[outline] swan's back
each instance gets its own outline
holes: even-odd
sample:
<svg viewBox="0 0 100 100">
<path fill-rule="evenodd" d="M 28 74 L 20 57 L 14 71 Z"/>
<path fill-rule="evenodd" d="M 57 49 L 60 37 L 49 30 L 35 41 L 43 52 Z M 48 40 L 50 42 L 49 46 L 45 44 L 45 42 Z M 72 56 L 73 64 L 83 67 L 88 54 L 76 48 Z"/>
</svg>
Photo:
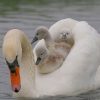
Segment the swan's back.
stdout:
<svg viewBox="0 0 100 100">
<path fill-rule="evenodd" d="M 73 29 L 72 32 L 73 35 L 76 40 L 80 40 L 88 36 L 94 35 L 94 37 L 97 37 L 98 33 L 96 30 L 85 21 L 81 21 L 77 23 Z"/>
<path fill-rule="evenodd" d="M 100 84 L 100 81 L 97 79 L 99 75 L 99 73 L 96 78 L 96 74 L 100 64 L 100 35 L 94 32 L 91 35 L 92 31 L 89 25 L 84 23 L 80 23 L 80 25 L 76 27 L 75 39 L 77 39 L 74 41 L 77 41 L 74 45 L 71 51 L 64 62 L 62 66 L 56 71 L 50 74 L 43 76 L 42 76 L 38 74 L 37 80 L 38 82 L 37 84 L 39 88 L 38 89 L 43 92 L 46 92 L 43 90 L 49 90 L 46 94 L 52 93 L 53 94 L 64 94 L 68 96 L 69 95 L 74 95 L 86 92 L 90 90 L 92 90 L 96 89 L 97 85 L 96 83 L 98 80 Z M 81 28 L 82 31 L 79 30 L 80 26 L 86 26 L 83 28 Z M 83 37 L 79 37 L 82 35 L 83 35 Z M 44 85 L 46 87 L 41 87 Z M 100 86 L 99 84 L 98 87 Z M 60 78 L 60 82 L 59 80 Z M 51 85 L 52 83 L 52 87 Z M 78 32 L 80 33 L 77 33 Z"/>
</svg>

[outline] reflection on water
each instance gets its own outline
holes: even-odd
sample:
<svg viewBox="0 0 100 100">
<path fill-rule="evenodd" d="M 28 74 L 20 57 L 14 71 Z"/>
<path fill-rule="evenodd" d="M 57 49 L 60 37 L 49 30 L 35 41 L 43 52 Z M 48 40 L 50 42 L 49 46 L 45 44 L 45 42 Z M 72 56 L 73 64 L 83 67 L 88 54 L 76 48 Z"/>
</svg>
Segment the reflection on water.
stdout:
<svg viewBox="0 0 100 100">
<path fill-rule="evenodd" d="M 34 29 L 39 26 L 42 25 L 44 25 L 48 27 L 58 20 L 69 17 L 78 20 L 85 20 L 87 21 L 100 32 L 100 0 L 0 0 L 0 100 L 13 100 L 15 99 L 10 96 L 12 96 L 12 92 L 9 83 L 10 85 L 9 78 L 9 72 L 4 60 L 4 59 L 2 56 L 2 44 L 3 38 L 6 32 L 10 29 L 14 28 L 18 28 L 22 30 L 26 33 L 30 40 L 31 42 L 33 35 L 34 37 Z M 92 91 L 88 93 L 74 97 L 64 97 L 60 96 L 56 97 L 50 97 L 38 99 L 35 100 L 74 100 L 99 100 L 100 98 L 100 90 L 95 90 L 97 91 Z M 20 99 L 22 100 L 22 98 Z M 29 100 L 29 98 L 27 99 Z"/>
</svg>

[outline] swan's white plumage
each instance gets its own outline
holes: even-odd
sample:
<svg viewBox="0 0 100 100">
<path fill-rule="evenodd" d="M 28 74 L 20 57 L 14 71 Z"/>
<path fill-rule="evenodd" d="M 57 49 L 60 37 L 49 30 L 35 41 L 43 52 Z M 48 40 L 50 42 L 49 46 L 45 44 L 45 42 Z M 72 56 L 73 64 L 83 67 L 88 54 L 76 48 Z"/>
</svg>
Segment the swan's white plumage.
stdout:
<svg viewBox="0 0 100 100">
<path fill-rule="evenodd" d="M 75 40 L 81 40 L 81 39 L 84 39 L 85 37 L 94 35 L 95 38 L 95 35 L 97 36 L 98 35 L 98 32 L 85 21 L 81 21 L 76 24 L 76 26 L 73 28 L 72 33 L 74 35 Z M 75 35 L 74 35 L 75 34 Z"/>
<path fill-rule="evenodd" d="M 74 37 L 75 43 L 71 51 L 64 62 L 62 66 L 56 71 L 50 74 L 42 75 L 35 70 L 34 61 L 33 61 L 31 44 L 28 41 L 26 37 L 21 31 L 13 30 L 7 33 L 10 36 L 8 36 L 4 39 L 4 43 L 5 45 L 5 41 L 9 38 L 12 40 L 16 38 L 12 37 L 13 36 L 17 36 L 19 37 L 15 39 L 19 41 L 20 42 L 17 42 L 18 45 L 22 44 L 21 46 L 23 47 L 22 52 L 22 58 L 20 58 L 21 56 L 19 56 L 20 60 L 19 62 L 21 62 L 21 72 L 20 70 L 22 83 L 22 88 L 18 94 L 16 94 L 16 96 L 20 96 L 27 97 L 25 96 L 31 97 L 35 97 L 37 93 L 40 96 L 45 96 L 43 95 L 49 96 L 54 95 L 52 96 L 59 95 L 67 95 L 65 96 L 71 95 L 69 96 L 75 95 L 91 90 L 95 89 L 99 87 L 100 87 L 100 80 L 98 79 L 100 75 L 99 76 L 100 68 L 99 69 L 100 61 L 100 35 L 89 25 L 85 22 L 79 22 L 74 28 L 72 32 Z M 21 51 L 20 47 L 16 46 L 13 45 L 9 43 L 10 46 L 14 46 L 12 48 L 18 49 L 19 50 L 18 52 L 14 51 L 15 52 L 14 54 L 18 53 Z M 3 46 L 3 52 L 5 57 L 7 56 L 6 53 L 8 52 L 6 46 L 7 45 Z M 11 57 L 12 60 L 14 56 L 8 56 L 7 60 L 9 61 L 9 57 Z M 21 37 L 25 39 L 20 39 Z M 12 42 L 15 44 L 16 44 L 16 42 Z M 24 48 L 26 48 L 27 45 L 27 49 Z M 81 27 L 81 32 L 80 30 Z M 36 76 L 33 75 L 35 74 Z M 35 90 L 36 88 L 36 92 Z"/>
</svg>

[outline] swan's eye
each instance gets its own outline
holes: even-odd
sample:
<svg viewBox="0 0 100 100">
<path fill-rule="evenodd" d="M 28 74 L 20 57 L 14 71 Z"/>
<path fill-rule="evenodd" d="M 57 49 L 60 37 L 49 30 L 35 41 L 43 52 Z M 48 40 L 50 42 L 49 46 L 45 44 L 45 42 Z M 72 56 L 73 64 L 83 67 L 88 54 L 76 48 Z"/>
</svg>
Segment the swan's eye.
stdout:
<svg viewBox="0 0 100 100">
<path fill-rule="evenodd" d="M 15 72 L 15 68 L 16 66 L 19 67 L 18 60 L 17 59 L 17 55 L 15 59 L 12 63 L 9 63 L 6 59 L 5 57 L 5 59 L 8 66 L 11 72 L 14 73 Z"/>
</svg>

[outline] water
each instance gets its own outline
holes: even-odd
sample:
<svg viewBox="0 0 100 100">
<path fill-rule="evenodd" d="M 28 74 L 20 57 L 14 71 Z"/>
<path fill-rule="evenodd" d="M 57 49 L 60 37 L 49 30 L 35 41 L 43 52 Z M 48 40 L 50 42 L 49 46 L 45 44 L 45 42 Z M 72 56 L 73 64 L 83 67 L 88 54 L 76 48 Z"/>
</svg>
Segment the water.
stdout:
<svg viewBox="0 0 100 100">
<path fill-rule="evenodd" d="M 78 20 L 83 20 L 87 21 L 96 29 L 100 32 L 100 0 L 0 0 L 0 100 L 14 100 L 14 98 L 12 98 L 12 92 L 10 86 L 9 76 L 9 72 L 2 55 L 2 46 L 3 38 L 6 32 L 11 29 L 14 28 L 18 28 L 22 30 L 26 33 L 30 40 L 31 41 L 34 35 L 34 29 L 39 26 L 42 25 L 44 25 L 48 27 L 57 21 L 68 17 Z M 54 97 L 50 97 L 39 99 L 37 100 L 100 100 L 100 90 L 98 89 L 99 90 L 91 91 L 89 92 L 78 96 L 72 97 L 66 97 L 62 96 Z"/>
</svg>

